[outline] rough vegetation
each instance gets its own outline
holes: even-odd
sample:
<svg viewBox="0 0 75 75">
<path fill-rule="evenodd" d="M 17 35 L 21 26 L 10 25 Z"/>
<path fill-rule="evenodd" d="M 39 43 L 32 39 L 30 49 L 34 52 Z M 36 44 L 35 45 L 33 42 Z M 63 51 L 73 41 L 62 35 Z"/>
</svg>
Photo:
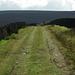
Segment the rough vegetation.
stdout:
<svg viewBox="0 0 75 75">
<path fill-rule="evenodd" d="M 75 71 L 75 30 L 71 28 L 63 27 L 65 26 L 53 25 L 55 26 L 51 25 L 49 25 L 45 27 L 50 31 L 51 31 L 52 35 L 53 34 L 55 35 L 52 37 L 56 37 L 59 42 L 60 40 L 59 47 L 65 57 L 67 64 L 71 66 L 73 68 L 70 70 Z"/>
<path fill-rule="evenodd" d="M 37 23 L 27 24 L 24 22 L 14 22 L 16 23 L 11 23 L 6 25 L 0 26 L 0 40 L 4 39 L 5 37 L 9 36 L 13 33 L 18 33 L 18 29 L 19 29 L 29 26 L 36 26 L 36 24 Z"/>
<path fill-rule="evenodd" d="M 30 27 L 23 28 L 18 31 L 18 34 L 12 34 L 8 40 L 1 40 L 0 43 L 0 75 L 73 75 L 75 74 L 72 69 L 74 69 L 74 63 L 70 63 L 72 64 L 71 68 L 69 64 L 68 64 L 70 59 L 68 59 L 68 61 L 66 55 L 67 50 L 64 51 L 64 49 L 62 50 L 64 54 L 64 56 L 61 52 L 61 49 L 58 47 L 61 46 L 57 43 L 58 42 L 53 39 L 55 39 L 52 34 L 55 34 L 52 31 L 53 28 L 51 26 L 43 27 L 41 26 L 28 26 Z M 72 54 L 69 56 L 68 52 L 67 55 L 68 53 L 68 58 L 73 58 Z M 50 30 L 50 28 L 50 27 L 52 28 Z M 70 52 L 72 53 L 71 50 Z M 59 27 L 58 25 L 57 27 Z M 48 29 L 46 28 L 48 27 Z M 51 33 L 49 32 L 51 31 Z M 67 60 L 67 62 L 65 61 Z M 13 37 L 15 38 L 12 38 Z"/>
<path fill-rule="evenodd" d="M 11 35 L 13 33 L 18 33 L 18 29 L 26 27 L 26 23 L 24 22 L 15 22 L 17 23 L 13 23 L 3 26 L 0 27 L 0 40 L 5 38 L 7 36 Z"/>
</svg>

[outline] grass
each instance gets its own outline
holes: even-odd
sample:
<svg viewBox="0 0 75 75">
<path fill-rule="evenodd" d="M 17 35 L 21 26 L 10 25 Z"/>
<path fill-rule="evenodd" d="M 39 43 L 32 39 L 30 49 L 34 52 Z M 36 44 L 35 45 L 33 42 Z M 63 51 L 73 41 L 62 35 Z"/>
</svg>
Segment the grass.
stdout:
<svg viewBox="0 0 75 75">
<path fill-rule="evenodd" d="M 54 36 L 57 41 L 59 41 L 59 47 L 65 57 L 67 64 L 71 66 L 73 71 L 75 70 L 75 30 L 71 28 L 69 28 L 62 26 L 57 25 L 51 26 L 53 25 L 47 25 L 49 26 L 45 26 L 46 30 L 47 28 L 51 35 L 52 33 L 53 36 L 53 38 Z M 58 39 L 56 39 L 56 38 L 57 38 Z"/>
<path fill-rule="evenodd" d="M 16 39 L 18 39 L 18 37 L 16 33 L 12 33 L 12 35 L 10 36 L 5 37 L 5 40 Z M 18 30 L 18 33 L 22 33 L 26 28 L 22 28 Z"/>
<path fill-rule="evenodd" d="M 50 48 L 48 47 L 52 44 L 51 43 L 49 39 L 48 41 L 49 36 L 46 35 L 46 32 L 43 27 L 39 26 L 29 26 L 31 27 L 27 27 L 19 30 L 18 33 L 18 34 L 13 33 L 12 35 L 7 37 L 3 40 L 0 41 L 0 75 L 58 75 L 58 71 L 56 66 L 53 62 L 52 64 L 52 60 L 49 59 L 54 57 L 53 56 Z M 58 37 L 59 35 L 62 40 L 63 37 L 64 39 L 62 42 L 61 40 L 62 45 L 61 44 L 59 45 L 62 51 L 65 56 L 65 57 L 68 62 L 69 65 L 70 61 L 72 65 L 70 66 L 74 66 L 74 50 L 68 50 L 66 43 L 64 47 L 63 41 L 66 40 L 67 38 L 69 39 L 72 41 L 74 41 L 74 38 L 70 39 L 71 35 L 70 35 L 69 31 L 70 31 L 72 30 L 64 27 L 56 26 L 47 26 L 44 28 L 46 28 L 49 33 L 50 31 L 51 36 L 55 37 L 56 39 L 56 36 L 59 41 L 60 39 L 58 39 Z M 71 53 L 70 55 L 68 52 L 68 51 Z M 71 34 L 74 35 L 74 34 L 75 33 Z M 64 38 L 65 37 L 66 37 L 66 39 Z M 49 44 L 50 42 L 50 45 Z"/>
<path fill-rule="evenodd" d="M 16 38 L 18 38 L 18 39 L 9 39 L 9 40 L 2 40 L 2 41 L 0 41 L 0 75 L 9 75 L 9 73 L 11 71 L 12 68 L 16 64 L 16 62 L 19 56 L 18 55 L 20 53 L 21 46 L 23 45 L 22 43 L 23 43 L 23 42 L 25 38 L 28 35 L 28 33 L 30 33 L 32 29 L 32 27 L 29 27 L 22 30 L 23 29 L 19 30 L 19 33 L 18 34 L 14 34 L 18 36 Z M 26 36 L 25 36 L 26 33 Z M 27 33 L 27 32 L 29 32 Z M 3 44 L 3 45 L 2 44 Z"/>
<path fill-rule="evenodd" d="M 43 28 L 39 26 L 38 25 L 37 30 L 36 28 L 34 32 L 32 32 L 31 37 L 30 36 L 28 41 L 27 39 L 27 42 L 24 48 L 23 54 L 24 53 L 28 51 L 28 54 L 24 55 L 21 54 L 20 56 L 21 56 L 18 61 L 23 61 L 19 63 L 16 67 L 14 72 L 12 73 L 15 75 L 22 75 L 20 74 L 25 75 L 49 75 L 49 74 L 53 75 L 54 73 L 54 68 L 52 63 L 49 63 L 49 60 L 50 56 L 49 51 L 46 44 L 46 40 L 45 37 L 46 37 L 43 33 Z"/>
<path fill-rule="evenodd" d="M 40 26 L 36 26 L 38 27 L 30 27 L 23 29 L 25 30 L 20 29 L 22 30 L 19 30 L 18 34 L 12 34 L 15 35 L 15 39 L 11 39 L 10 37 L 10 39 L 2 41 L 2 44 L 4 41 L 8 41 L 4 43 L 7 43 L 2 45 L 2 48 L 0 45 L 0 50 L 2 54 L 0 57 L 1 61 L 0 59 L 0 75 L 48 75 L 52 74 L 50 75 L 55 75 L 55 72 L 56 70 L 53 63 L 51 63 L 50 58 L 51 57 L 52 57 L 49 53 L 49 48 L 48 50 L 46 35 L 44 33 L 44 29 Z M 18 64 L 15 63 L 17 62 Z"/>
<path fill-rule="evenodd" d="M 8 52 L 8 50 L 10 50 L 10 48 L 11 46 L 13 46 L 13 44 L 15 43 L 15 41 L 19 40 L 20 37 L 23 31 L 25 30 L 26 28 L 25 29 L 22 28 L 22 29 L 19 29 L 18 34 L 16 34 L 14 33 L 11 36 L 6 37 L 5 39 L 0 41 L 0 55 L 4 55 L 4 56 L 7 54 L 8 54 L 7 52 Z M 10 46 L 10 45 L 12 45 Z M 21 33 L 21 34 L 20 33 Z M 8 39 L 7 39 L 8 38 Z M 10 47 L 9 47 L 10 46 Z"/>
</svg>

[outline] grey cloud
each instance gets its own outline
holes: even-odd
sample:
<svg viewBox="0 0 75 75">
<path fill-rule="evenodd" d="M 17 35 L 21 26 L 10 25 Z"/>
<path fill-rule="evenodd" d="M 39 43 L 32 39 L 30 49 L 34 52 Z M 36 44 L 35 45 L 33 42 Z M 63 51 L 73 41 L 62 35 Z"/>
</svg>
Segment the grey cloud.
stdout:
<svg viewBox="0 0 75 75">
<path fill-rule="evenodd" d="M 0 10 L 12 10 L 10 9 L 14 10 L 21 9 L 17 4 L 14 4 L 10 2 L 9 3 L 5 2 L 3 3 L 1 3 L 0 8 Z"/>
</svg>

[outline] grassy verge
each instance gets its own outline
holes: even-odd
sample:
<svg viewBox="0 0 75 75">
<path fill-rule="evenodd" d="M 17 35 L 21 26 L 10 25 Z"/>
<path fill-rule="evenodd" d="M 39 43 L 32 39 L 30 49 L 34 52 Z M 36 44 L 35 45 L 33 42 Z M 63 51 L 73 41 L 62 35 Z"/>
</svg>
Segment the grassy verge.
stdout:
<svg viewBox="0 0 75 75">
<path fill-rule="evenodd" d="M 67 64 L 71 66 L 73 71 L 75 70 L 75 30 L 70 28 L 67 28 L 63 26 L 53 25 L 55 26 L 49 25 L 44 27 L 49 31 L 49 33 L 53 35 L 53 39 L 54 37 L 58 39 L 55 40 L 60 41 L 59 43 L 59 47 L 60 49 L 63 53 L 65 57 Z"/>
<path fill-rule="evenodd" d="M 27 34 L 31 34 L 29 33 L 32 32 L 32 27 L 28 27 L 24 29 L 20 29 L 18 32 L 18 34 L 12 34 L 10 37 L 13 35 L 15 35 L 15 39 L 11 39 L 11 38 L 7 40 L 4 40 L 0 41 L 0 75 L 9 75 L 9 73 L 14 65 L 16 64 L 16 62 L 19 57 L 20 49 L 21 51 L 22 45 L 25 43 L 23 43 L 25 38 L 29 35 Z"/>
<path fill-rule="evenodd" d="M 18 30 L 18 34 L 13 33 L 12 35 L 7 37 L 3 40 L 0 41 L 0 58 L 1 56 L 0 60 L 2 60 L 3 57 L 3 60 L 5 56 L 9 54 L 8 53 L 11 47 L 12 48 L 14 44 L 14 43 L 20 39 L 22 37 L 20 36 L 22 32 L 24 32 L 26 28 L 23 28 Z M 10 45 L 11 45 L 11 46 L 10 47 Z"/>
</svg>

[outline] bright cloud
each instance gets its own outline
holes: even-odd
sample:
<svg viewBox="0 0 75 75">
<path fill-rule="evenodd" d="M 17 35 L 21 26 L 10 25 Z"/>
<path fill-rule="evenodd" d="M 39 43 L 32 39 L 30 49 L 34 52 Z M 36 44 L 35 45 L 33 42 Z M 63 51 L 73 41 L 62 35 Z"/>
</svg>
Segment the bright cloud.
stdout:
<svg viewBox="0 0 75 75">
<path fill-rule="evenodd" d="M 26 8 L 35 6 L 39 6 L 42 7 L 47 5 L 48 4 L 48 0 L 0 0 L 0 4 L 2 2 L 3 3 L 7 2 L 5 3 L 11 3 L 16 4 L 22 8 Z"/>
<path fill-rule="evenodd" d="M 0 0 L 0 10 L 3 9 L 10 9 L 8 8 L 13 9 L 11 8 L 16 9 L 14 8 L 18 9 L 16 8 L 21 9 L 30 9 L 28 8 L 33 9 L 31 8 L 36 9 L 46 9 L 51 10 L 49 9 L 53 10 L 52 9 L 56 10 L 54 9 L 59 10 L 75 10 L 75 0 Z"/>
<path fill-rule="evenodd" d="M 72 10 L 75 10 L 75 0 L 68 0 L 72 5 Z"/>
<path fill-rule="evenodd" d="M 35 6 L 42 6 L 40 7 L 45 6 L 48 4 L 48 0 L 11 0 L 12 2 L 18 4 L 16 5 L 20 5 L 21 8 L 25 8 Z"/>
<path fill-rule="evenodd" d="M 62 2 L 62 6 L 65 7 L 69 6 L 73 9 L 71 10 L 75 10 L 75 0 L 61 0 Z"/>
</svg>

